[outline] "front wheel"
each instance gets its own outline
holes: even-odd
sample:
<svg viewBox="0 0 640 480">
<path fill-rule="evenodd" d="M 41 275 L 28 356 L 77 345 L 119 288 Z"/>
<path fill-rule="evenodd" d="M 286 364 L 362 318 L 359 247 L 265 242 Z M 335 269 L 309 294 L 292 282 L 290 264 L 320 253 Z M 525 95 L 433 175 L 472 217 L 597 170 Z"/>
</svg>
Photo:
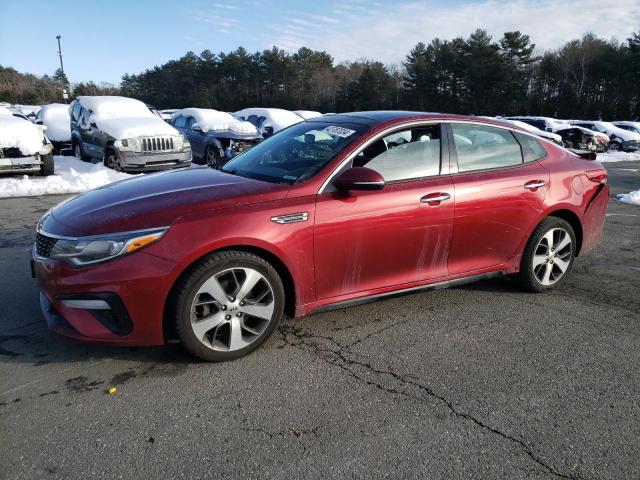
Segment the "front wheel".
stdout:
<svg viewBox="0 0 640 480">
<path fill-rule="evenodd" d="M 207 166 L 215 169 L 219 169 L 223 166 L 224 162 L 222 161 L 222 157 L 220 153 L 218 148 L 214 146 L 212 148 L 211 146 L 206 148 L 205 155 L 205 159 Z"/>
<path fill-rule="evenodd" d="M 113 169 L 117 171 L 123 171 L 121 163 L 118 157 L 114 151 L 108 150 L 105 155 L 104 161 L 104 165 L 109 168 Z"/>
<path fill-rule="evenodd" d="M 616 142 L 610 142 L 609 146 L 608 147 L 609 150 L 614 152 L 621 151 L 622 149 L 620 144 Z"/>
<path fill-rule="evenodd" d="M 40 175 L 45 176 L 53 175 L 55 170 L 54 163 L 53 155 L 54 154 L 50 153 L 45 155 L 41 155 Z"/>
<path fill-rule="evenodd" d="M 176 286 L 174 297 L 171 302 L 173 315 L 178 335 L 185 348 L 194 355 L 208 361 L 227 361 L 244 356 L 262 344 L 274 330 L 283 316 L 285 300 L 284 288 L 281 279 L 273 267 L 263 259 L 253 254 L 237 251 L 230 251 L 211 254 L 198 263 Z"/>
<path fill-rule="evenodd" d="M 573 229 L 569 223 L 562 219 L 555 217 L 548 217 L 537 226 L 526 245 L 521 261 L 520 271 L 517 275 L 517 279 L 521 286 L 527 290 L 538 293 L 551 289 L 563 279 L 571 268 L 575 257 L 576 247 L 576 238 Z"/>
</svg>

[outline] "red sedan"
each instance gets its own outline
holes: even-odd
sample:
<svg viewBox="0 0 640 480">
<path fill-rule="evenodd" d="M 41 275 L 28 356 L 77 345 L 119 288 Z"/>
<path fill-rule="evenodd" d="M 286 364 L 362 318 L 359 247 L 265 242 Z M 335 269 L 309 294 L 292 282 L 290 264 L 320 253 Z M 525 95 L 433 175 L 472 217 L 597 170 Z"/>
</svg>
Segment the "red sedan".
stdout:
<svg viewBox="0 0 640 480">
<path fill-rule="evenodd" d="M 576 256 L 588 251 L 601 239 L 608 198 L 607 174 L 601 165 L 500 121 L 457 116 L 402 112 L 362 112 L 319 117 L 291 126 L 236 157 L 219 171 L 204 167 L 160 173 L 123 181 L 74 197 L 51 210 L 40 220 L 33 255 L 34 272 L 40 285 L 42 310 L 51 329 L 79 340 L 131 345 L 155 345 L 178 338 L 191 353 L 208 360 L 228 360 L 244 355 L 264 342 L 284 315 L 299 316 L 405 292 L 450 286 L 498 275 L 512 275 L 528 291 L 543 292 L 557 285 L 569 272 Z"/>
</svg>

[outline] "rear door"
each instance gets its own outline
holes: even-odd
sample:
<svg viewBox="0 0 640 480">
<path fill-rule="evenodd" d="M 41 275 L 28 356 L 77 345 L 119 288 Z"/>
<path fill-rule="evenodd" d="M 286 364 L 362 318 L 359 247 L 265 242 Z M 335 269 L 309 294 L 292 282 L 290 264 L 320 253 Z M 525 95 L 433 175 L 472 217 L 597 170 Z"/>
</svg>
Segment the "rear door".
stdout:
<svg viewBox="0 0 640 480">
<path fill-rule="evenodd" d="M 442 143 L 441 125 L 432 125 L 419 128 L 405 129 L 377 140 L 360 152 L 351 162 L 350 166 L 363 166 L 376 170 L 385 178 L 386 184 L 382 191 L 366 191 L 338 192 L 330 188 L 317 196 L 314 245 L 316 272 L 316 296 L 320 299 L 361 292 L 364 296 L 376 289 L 447 276 L 446 260 L 453 219 L 453 188 L 450 176 L 441 174 L 440 162 L 442 156 L 448 173 L 448 148 Z"/>
<path fill-rule="evenodd" d="M 513 257 L 538 218 L 547 190 L 549 175 L 537 160 L 545 156 L 546 152 L 542 144 L 532 136 L 523 134 L 514 135 L 510 130 L 471 123 L 454 123 L 449 125 L 451 142 L 453 168 L 458 170 L 452 177 L 455 189 L 455 216 L 448 265 L 449 275 L 458 275 L 501 265 Z"/>
</svg>

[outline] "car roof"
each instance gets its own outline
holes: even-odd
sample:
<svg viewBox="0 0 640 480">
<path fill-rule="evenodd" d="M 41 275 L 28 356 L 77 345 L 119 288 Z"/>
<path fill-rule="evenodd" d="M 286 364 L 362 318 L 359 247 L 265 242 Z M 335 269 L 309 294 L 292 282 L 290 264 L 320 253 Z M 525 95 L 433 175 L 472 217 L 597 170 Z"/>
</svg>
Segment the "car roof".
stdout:
<svg viewBox="0 0 640 480">
<path fill-rule="evenodd" d="M 506 126 L 506 122 L 502 122 L 498 119 L 489 119 L 481 117 L 447 114 L 430 112 L 408 111 L 360 111 L 356 112 L 333 114 L 324 114 L 323 116 L 305 120 L 308 122 L 349 122 L 359 124 L 367 125 L 371 127 L 383 124 L 392 123 L 400 123 L 406 120 L 449 120 L 472 121 L 480 123 L 493 123 L 497 125 Z M 507 126 L 513 127 L 512 124 Z"/>
</svg>

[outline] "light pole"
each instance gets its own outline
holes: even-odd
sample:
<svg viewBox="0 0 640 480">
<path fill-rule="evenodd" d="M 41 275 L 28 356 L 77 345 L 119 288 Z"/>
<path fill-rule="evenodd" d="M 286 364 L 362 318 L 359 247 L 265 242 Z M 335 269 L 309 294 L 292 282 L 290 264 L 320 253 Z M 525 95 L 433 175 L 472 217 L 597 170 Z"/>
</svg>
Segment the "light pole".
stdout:
<svg viewBox="0 0 640 480">
<path fill-rule="evenodd" d="M 63 98 L 65 102 L 69 99 L 68 98 L 67 86 L 65 81 L 66 77 L 64 73 L 63 61 L 61 48 L 61 44 L 60 39 L 61 39 L 61 35 L 57 35 L 56 37 L 58 44 L 58 53 L 60 61 L 60 68 L 63 81 Z"/>
</svg>

